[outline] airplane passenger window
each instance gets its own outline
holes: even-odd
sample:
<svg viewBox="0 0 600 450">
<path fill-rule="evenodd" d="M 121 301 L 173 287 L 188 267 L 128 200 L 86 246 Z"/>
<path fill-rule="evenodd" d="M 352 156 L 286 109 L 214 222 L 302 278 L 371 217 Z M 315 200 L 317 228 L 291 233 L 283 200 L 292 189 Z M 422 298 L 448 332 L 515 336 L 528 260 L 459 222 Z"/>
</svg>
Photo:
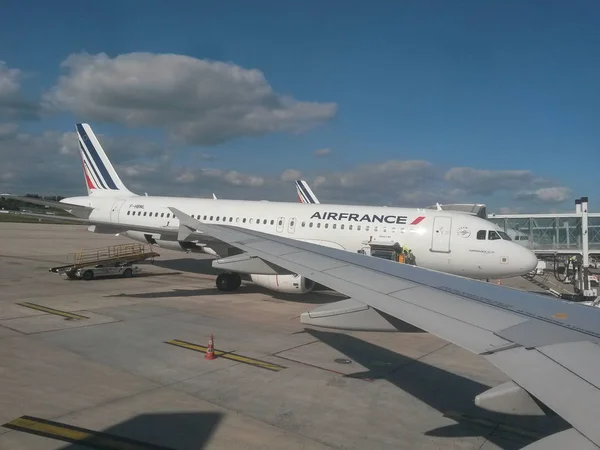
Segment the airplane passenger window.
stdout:
<svg viewBox="0 0 600 450">
<path fill-rule="evenodd" d="M 370 227 L 367 225 L 365 228 L 366 231 L 369 231 Z"/>
<path fill-rule="evenodd" d="M 127 215 L 130 215 L 130 211 L 127 211 Z"/>
<path fill-rule="evenodd" d="M 160 217 L 164 217 L 164 212 L 163 214 L 162 212 Z"/>
<path fill-rule="evenodd" d="M 243 218 L 243 223 L 246 223 L 246 218 Z"/>
<path fill-rule="evenodd" d="M 357 225 L 357 230 L 360 231 L 361 229 L 361 225 Z"/>
<path fill-rule="evenodd" d="M 320 222 L 318 223 L 317 224 L 317 228 L 320 228 L 321 224 Z"/>
<path fill-rule="evenodd" d="M 233 221 L 233 217 L 229 217 L 229 222 L 232 222 Z"/>
<path fill-rule="evenodd" d="M 274 220 L 271 220 L 270 223 L 272 226 L 274 224 Z"/>
<path fill-rule="evenodd" d="M 251 217 L 249 220 L 250 225 L 251 224 L 253 223 L 253 219 Z"/>
<path fill-rule="evenodd" d="M 309 223 L 309 227 L 313 228 L 311 227 L 313 227 L 313 223 L 311 222 Z"/>
<path fill-rule="evenodd" d="M 268 224 L 267 223 L 267 219 L 264 219 L 263 222 L 264 225 Z"/>
<path fill-rule="evenodd" d="M 342 223 L 340 226 L 341 229 L 344 229 L 345 227 L 344 223 L 343 225 Z"/>
<path fill-rule="evenodd" d="M 147 212 L 145 212 L 144 211 L 143 216 L 146 216 L 147 214 Z"/>
<path fill-rule="evenodd" d="M 221 217 L 217 216 L 216 217 L 216 221 L 219 221 L 219 218 Z"/>
<path fill-rule="evenodd" d="M 486 230 L 479 230 L 477 233 L 477 239 L 480 240 L 485 240 L 486 238 Z"/>
<path fill-rule="evenodd" d="M 238 216 L 236 219 L 236 223 L 239 223 L 240 218 Z"/>
<path fill-rule="evenodd" d="M 279 220 L 278 222 L 278 226 L 279 224 L 280 226 L 283 224 L 283 220 Z"/>
<path fill-rule="evenodd" d="M 501 239 L 497 232 L 493 230 L 489 230 L 488 233 L 488 239 L 491 240 L 499 240 Z"/>
<path fill-rule="evenodd" d="M 302 222 L 301 226 L 304 227 L 305 227 L 306 222 Z"/>
<path fill-rule="evenodd" d="M 328 228 L 328 223 L 325 223 L 324 227 L 327 228 Z"/>
<path fill-rule="evenodd" d="M 333 229 L 336 229 L 336 225 L 338 225 L 334 223 L 332 226 Z"/>
<path fill-rule="evenodd" d="M 377 232 L 378 231 L 378 227 L 376 225 L 374 228 L 374 232 Z"/>
<path fill-rule="evenodd" d="M 392 229 L 392 233 L 396 233 L 396 229 L 394 226 Z"/>
<path fill-rule="evenodd" d="M 207 219 L 207 215 L 204 215 L 203 220 L 206 220 Z"/>
<path fill-rule="evenodd" d="M 349 225 L 349 230 L 352 230 L 353 229 L 353 225 Z"/>
<path fill-rule="evenodd" d="M 212 221 L 214 216 L 210 216 L 210 221 Z"/>
<path fill-rule="evenodd" d="M 290 221 L 290 226 L 293 227 L 295 223 L 295 221 L 293 220 Z"/>
</svg>

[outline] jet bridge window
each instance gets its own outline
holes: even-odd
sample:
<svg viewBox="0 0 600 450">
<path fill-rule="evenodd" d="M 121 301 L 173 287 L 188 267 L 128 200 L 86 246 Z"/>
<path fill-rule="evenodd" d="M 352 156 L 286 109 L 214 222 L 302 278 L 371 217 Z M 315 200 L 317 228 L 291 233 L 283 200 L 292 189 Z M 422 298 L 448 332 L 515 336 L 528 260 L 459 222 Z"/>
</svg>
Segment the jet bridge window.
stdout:
<svg viewBox="0 0 600 450">
<path fill-rule="evenodd" d="M 488 233 L 488 239 L 491 240 L 500 240 L 501 238 L 497 231 L 492 230 L 489 230 Z"/>
<path fill-rule="evenodd" d="M 479 230 L 477 233 L 477 239 L 480 240 L 485 240 L 486 238 L 486 234 L 487 234 L 486 230 Z"/>
</svg>

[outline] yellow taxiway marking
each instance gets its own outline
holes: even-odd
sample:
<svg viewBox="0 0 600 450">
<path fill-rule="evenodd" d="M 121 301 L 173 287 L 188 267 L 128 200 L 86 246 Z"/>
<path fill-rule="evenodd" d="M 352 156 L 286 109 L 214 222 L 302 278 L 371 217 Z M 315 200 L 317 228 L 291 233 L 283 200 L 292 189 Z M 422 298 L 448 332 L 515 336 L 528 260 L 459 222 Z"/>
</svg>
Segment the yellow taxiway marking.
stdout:
<svg viewBox="0 0 600 450">
<path fill-rule="evenodd" d="M 100 450 L 172 450 L 166 447 L 143 443 L 135 440 L 77 427 L 61 423 L 29 416 L 23 416 L 3 425 L 3 427 L 40 436 L 58 440 Z"/>
<path fill-rule="evenodd" d="M 285 369 L 286 367 L 272 363 L 251 358 L 241 355 L 222 351 L 215 349 L 214 352 L 215 357 L 223 358 L 273 371 L 279 371 Z M 175 339 L 175 340 L 166 341 L 165 343 L 199 352 L 206 353 L 207 351 L 207 347 Z"/>
<path fill-rule="evenodd" d="M 16 304 L 18 305 L 26 307 L 51 314 L 58 315 L 64 317 L 68 319 L 75 320 L 88 319 L 88 317 L 81 315 L 64 311 L 59 310 L 28 302 L 24 302 Z"/>
</svg>

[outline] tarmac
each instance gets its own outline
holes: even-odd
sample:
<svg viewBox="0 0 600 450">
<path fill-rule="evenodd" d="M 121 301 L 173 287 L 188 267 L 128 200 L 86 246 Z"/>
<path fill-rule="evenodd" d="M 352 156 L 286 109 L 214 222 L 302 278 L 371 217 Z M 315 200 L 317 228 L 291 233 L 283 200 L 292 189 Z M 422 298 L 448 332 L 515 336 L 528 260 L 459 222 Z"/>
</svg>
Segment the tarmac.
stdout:
<svg viewBox="0 0 600 450">
<path fill-rule="evenodd" d="M 516 418 L 484 411 L 473 405 L 474 396 L 509 379 L 484 359 L 420 330 L 394 333 L 337 332 L 307 328 L 299 322 L 299 314 L 317 305 L 335 300 L 335 292 L 322 292 L 299 295 L 282 295 L 245 283 L 235 294 L 216 291 L 210 259 L 157 248 L 160 255 L 152 264 L 142 264 L 143 273 L 133 278 L 112 278 L 82 281 L 51 273 L 48 268 L 65 262 L 66 255 L 84 248 L 96 248 L 133 241 L 122 237 L 90 233 L 86 226 L 12 223 L 0 223 L 0 449 L 48 450 L 53 449 L 306 449 L 516 449 L 566 427 L 561 418 Z M 501 282 L 512 287 L 540 291 L 541 287 L 521 278 Z M 214 336 L 216 360 L 204 358 L 210 335 Z"/>
</svg>

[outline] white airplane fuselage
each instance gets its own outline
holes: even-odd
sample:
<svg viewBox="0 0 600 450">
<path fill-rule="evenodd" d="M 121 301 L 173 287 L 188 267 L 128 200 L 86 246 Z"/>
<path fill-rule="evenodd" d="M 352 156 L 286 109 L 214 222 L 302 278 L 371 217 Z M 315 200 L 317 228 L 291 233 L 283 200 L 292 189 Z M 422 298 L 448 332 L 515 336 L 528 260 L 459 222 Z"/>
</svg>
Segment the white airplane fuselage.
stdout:
<svg viewBox="0 0 600 450">
<path fill-rule="evenodd" d="M 417 266 L 477 279 L 504 278 L 525 274 L 536 267 L 537 259 L 533 253 L 512 241 L 497 237 L 493 240 L 488 239 L 489 232 L 499 230 L 497 226 L 483 219 L 463 213 L 423 209 L 342 205 L 202 199 L 173 197 L 131 196 L 110 197 L 90 195 L 65 199 L 61 202 L 94 207 L 89 218 L 91 222 L 108 223 L 128 227 L 128 231 L 119 233 L 137 241 L 155 243 L 160 247 L 185 250 L 172 236 L 179 227 L 179 222 L 168 208 L 174 207 L 206 223 L 228 225 L 264 232 L 354 252 L 369 248 L 369 242 L 397 243 L 410 249 L 415 256 Z M 152 227 L 170 231 L 170 237 L 138 230 L 142 227 Z"/>
</svg>

